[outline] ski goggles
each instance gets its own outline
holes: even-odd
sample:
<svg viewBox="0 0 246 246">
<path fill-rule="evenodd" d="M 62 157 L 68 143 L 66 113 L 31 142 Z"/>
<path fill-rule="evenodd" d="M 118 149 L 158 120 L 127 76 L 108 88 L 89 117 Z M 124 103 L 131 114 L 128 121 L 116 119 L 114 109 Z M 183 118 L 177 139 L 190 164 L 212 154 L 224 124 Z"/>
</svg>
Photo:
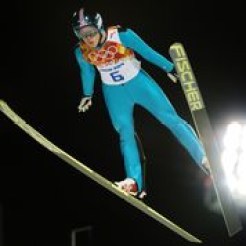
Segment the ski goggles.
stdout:
<svg viewBox="0 0 246 246">
<path fill-rule="evenodd" d="M 93 29 L 80 30 L 80 33 L 79 34 L 82 39 L 86 39 L 95 37 L 99 32 L 96 28 L 91 28 Z"/>
</svg>

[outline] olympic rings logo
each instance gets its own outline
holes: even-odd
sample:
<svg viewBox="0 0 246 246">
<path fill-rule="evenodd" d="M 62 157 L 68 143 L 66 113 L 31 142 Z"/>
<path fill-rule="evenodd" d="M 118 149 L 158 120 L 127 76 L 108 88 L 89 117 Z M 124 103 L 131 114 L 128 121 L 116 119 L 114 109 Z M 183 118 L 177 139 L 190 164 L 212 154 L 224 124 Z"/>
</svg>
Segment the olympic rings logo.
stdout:
<svg viewBox="0 0 246 246">
<path fill-rule="evenodd" d="M 93 62 L 101 62 L 103 61 L 108 62 L 114 60 L 116 57 L 117 52 L 118 54 L 118 48 L 116 46 L 112 45 L 107 47 L 105 48 L 107 49 L 102 49 L 98 51 L 93 51 L 88 54 L 88 58 Z"/>
</svg>

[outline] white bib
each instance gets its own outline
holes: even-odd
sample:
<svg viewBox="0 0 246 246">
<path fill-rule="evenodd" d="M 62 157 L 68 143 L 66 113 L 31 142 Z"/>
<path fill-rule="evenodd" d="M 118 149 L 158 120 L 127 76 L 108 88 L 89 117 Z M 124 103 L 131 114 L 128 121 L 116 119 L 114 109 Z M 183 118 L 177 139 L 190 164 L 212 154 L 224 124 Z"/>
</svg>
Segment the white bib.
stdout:
<svg viewBox="0 0 246 246">
<path fill-rule="evenodd" d="M 102 67 L 98 67 L 98 69 L 100 73 L 102 82 L 106 84 L 115 85 L 117 85 L 125 83 L 132 79 L 137 75 L 140 70 L 141 66 L 141 64 L 136 58 L 133 58 L 129 59 L 123 59 L 118 62 L 114 64 L 108 65 Z"/>
<path fill-rule="evenodd" d="M 98 70 L 100 74 L 102 82 L 106 84 L 115 85 L 117 85 L 125 83 L 132 79 L 137 75 L 141 68 L 141 62 L 139 61 L 134 57 L 126 57 L 128 58 L 123 58 L 118 61 L 115 63 L 106 64 L 98 66 L 97 67 Z M 113 41 L 117 43 L 121 44 L 119 34 L 117 29 L 108 29 L 107 41 Z M 105 51 L 105 55 L 114 56 L 117 51 L 114 47 L 110 47 Z"/>
</svg>

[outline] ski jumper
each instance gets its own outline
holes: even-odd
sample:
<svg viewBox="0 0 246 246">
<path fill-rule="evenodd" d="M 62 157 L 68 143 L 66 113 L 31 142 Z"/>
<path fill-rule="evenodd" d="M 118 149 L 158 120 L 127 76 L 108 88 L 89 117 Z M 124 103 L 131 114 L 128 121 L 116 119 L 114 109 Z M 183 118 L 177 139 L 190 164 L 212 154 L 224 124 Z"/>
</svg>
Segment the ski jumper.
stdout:
<svg viewBox="0 0 246 246">
<path fill-rule="evenodd" d="M 95 76 L 95 66 L 100 74 L 102 82 L 102 89 L 107 108 L 113 125 L 119 136 L 121 152 L 123 156 L 126 176 L 133 179 L 137 182 L 139 191 L 141 191 L 143 186 L 142 171 L 139 152 L 134 133 L 134 119 L 133 117 L 134 105 L 140 105 L 152 114 L 158 121 L 169 129 L 180 143 L 188 152 L 194 160 L 196 164 L 200 165 L 205 154 L 203 147 L 195 132 L 191 126 L 179 116 L 167 97 L 160 87 L 148 73 L 141 68 L 140 61 L 134 56 L 134 51 L 151 63 L 161 68 L 166 72 L 172 71 L 174 67 L 173 63 L 155 51 L 150 47 L 131 29 L 122 30 L 117 27 L 110 27 L 107 31 L 107 37 L 105 42 L 102 47 L 95 49 L 88 47 L 83 41 L 75 50 L 75 54 L 80 67 L 80 71 L 83 93 L 87 96 L 92 96 L 93 92 Z"/>
</svg>

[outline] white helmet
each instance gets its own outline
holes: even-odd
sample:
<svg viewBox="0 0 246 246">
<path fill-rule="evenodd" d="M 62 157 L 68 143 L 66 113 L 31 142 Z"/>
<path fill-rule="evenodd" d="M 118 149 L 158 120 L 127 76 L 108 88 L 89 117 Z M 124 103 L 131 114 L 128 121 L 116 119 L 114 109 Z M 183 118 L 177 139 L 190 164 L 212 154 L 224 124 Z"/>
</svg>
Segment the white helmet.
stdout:
<svg viewBox="0 0 246 246">
<path fill-rule="evenodd" d="M 100 33 L 103 29 L 103 23 L 101 15 L 98 13 L 88 13 L 83 9 L 85 8 L 81 8 L 80 10 L 75 12 L 73 15 L 72 20 L 72 24 L 73 30 L 76 36 L 80 39 L 81 39 L 81 37 L 79 33 L 80 29 L 86 26 L 92 26 L 96 27 L 99 31 Z"/>
</svg>

